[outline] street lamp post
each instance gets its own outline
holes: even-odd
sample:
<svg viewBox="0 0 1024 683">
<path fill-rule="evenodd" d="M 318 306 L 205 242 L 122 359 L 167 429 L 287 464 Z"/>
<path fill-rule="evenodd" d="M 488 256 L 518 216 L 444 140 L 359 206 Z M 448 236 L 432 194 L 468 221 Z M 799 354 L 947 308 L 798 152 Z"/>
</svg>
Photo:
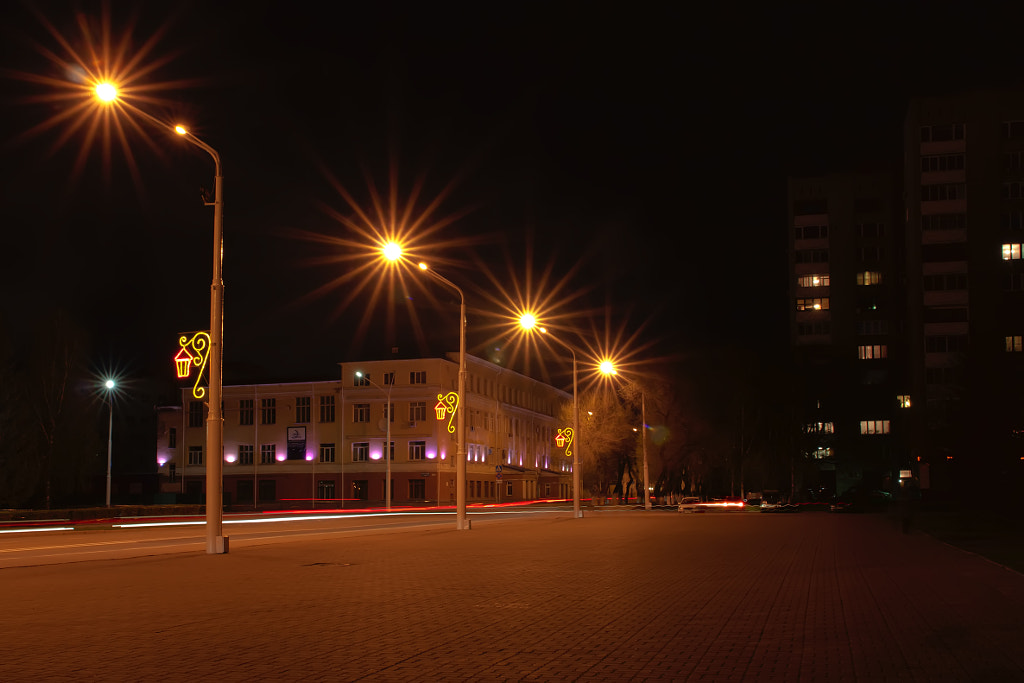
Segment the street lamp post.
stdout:
<svg viewBox="0 0 1024 683">
<path fill-rule="evenodd" d="M 107 468 L 106 479 L 106 489 L 105 504 L 108 509 L 111 505 L 111 484 L 112 462 L 112 403 L 113 391 L 116 385 L 114 379 L 108 379 L 104 384 L 107 391 L 109 413 L 108 436 Z"/>
<path fill-rule="evenodd" d="M 207 554 L 228 553 L 227 537 L 222 536 L 223 516 L 222 506 L 223 484 L 222 479 L 223 461 L 222 373 L 223 335 L 223 281 L 222 274 L 223 252 L 223 179 L 220 157 L 216 150 L 192 134 L 184 126 L 176 125 L 174 131 L 210 155 L 215 165 L 213 256 L 213 271 L 211 287 L 210 328 L 210 357 L 209 408 L 207 422 L 206 510 Z"/>
<path fill-rule="evenodd" d="M 625 378 L 622 378 L 625 382 L 634 386 L 640 391 L 641 404 L 641 414 L 642 426 L 641 433 L 642 441 L 644 510 L 651 510 L 652 508 L 650 499 L 647 448 L 647 427 L 645 411 L 645 394 L 642 388 L 638 387 L 635 382 Z M 618 375 L 617 369 L 615 367 L 613 362 L 609 360 L 600 362 L 599 371 L 607 376 Z"/>
<path fill-rule="evenodd" d="M 391 510 L 391 500 L 392 496 L 391 485 L 391 427 L 393 407 L 391 400 L 391 391 L 394 385 L 394 378 L 393 376 L 386 392 L 387 399 L 386 433 L 386 440 L 384 456 L 386 464 L 386 477 L 385 488 L 386 508 L 389 513 Z M 354 375 L 365 380 L 382 391 L 386 391 L 381 386 L 374 382 L 366 375 L 358 370 Z"/>
<path fill-rule="evenodd" d="M 456 530 L 470 529 L 470 525 L 466 513 L 466 445 L 467 436 L 465 415 L 468 408 L 468 403 L 465 391 L 467 370 L 466 365 L 466 342 L 465 338 L 466 324 L 466 306 L 464 292 L 458 286 L 428 267 L 426 263 L 420 263 L 418 267 L 436 280 L 455 290 L 460 295 L 460 335 L 458 389 L 459 401 L 457 413 L 457 424 L 458 440 L 456 458 L 456 485 L 457 513 Z"/>
<path fill-rule="evenodd" d="M 536 318 L 530 314 L 524 314 L 519 321 L 521 327 L 526 330 L 537 329 L 562 346 L 571 353 L 573 361 L 573 437 L 575 444 L 572 455 L 573 463 L 572 467 L 573 497 L 573 518 L 579 518 L 583 517 L 580 505 L 580 480 L 581 476 L 579 464 L 579 447 L 582 440 L 579 430 L 578 383 L 578 369 L 576 352 L 572 347 L 556 337 L 548 333 L 547 329 L 536 325 Z"/>
<path fill-rule="evenodd" d="M 222 535 L 223 518 L 222 503 L 223 442 L 222 389 L 223 282 L 222 275 L 223 249 L 222 229 L 223 219 L 223 177 L 219 154 L 213 148 L 180 125 L 170 126 L 147 112 L 133 105 L 128 105 L 130 111 L 139 115 L 158 128 L 165 130 L 170 129 L 210 155 L 215 163 L 215 185 L 213 202 L 205 202 L 214 207 L 213 271 L 211 288 L 209 365 L 210 369 L 209 394 L 209 409 L 207 419 L 206 510 L 207 554 L 222 554 L 228 552 L 228 539 Z M 99 82 L 94 85 L 94 93 L 99 100 L 112 106 L 120 101 L 117 85 L 107 82 Z"/>
</svg>

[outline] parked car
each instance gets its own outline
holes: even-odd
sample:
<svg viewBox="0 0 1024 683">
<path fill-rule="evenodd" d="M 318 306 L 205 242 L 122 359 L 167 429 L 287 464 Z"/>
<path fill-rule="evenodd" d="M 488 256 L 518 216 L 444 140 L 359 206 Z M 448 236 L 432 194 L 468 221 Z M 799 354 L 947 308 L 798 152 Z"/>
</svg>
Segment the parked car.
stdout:
<svg viewBox="0 0 1024 683">
<path fill-rule="evenodd" d="M 697 497 L 683 497 L 678 506 L 678 512 L 703 512 L 705 509 L 700 506 L 701 500 Z"/>
</svg>

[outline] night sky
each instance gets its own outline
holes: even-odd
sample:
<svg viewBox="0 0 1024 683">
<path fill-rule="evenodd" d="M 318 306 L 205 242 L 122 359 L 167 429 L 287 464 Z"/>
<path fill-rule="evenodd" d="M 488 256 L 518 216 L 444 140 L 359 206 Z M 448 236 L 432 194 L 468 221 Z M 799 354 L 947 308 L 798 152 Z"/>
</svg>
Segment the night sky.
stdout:
<svg viewBox="0 0 1024 683">
<path fill-rule="evenodd" d="M 443 224 L 417 244 L 417 254 L 467 291 L 470 352 L 485 356 L 502 343 L 486 331 L 494 313 L 492 276 L 504 286 L 556 284 L 566 276 L 553 311 L 575 329 L 633 336 L 654 357 L 728 343 L 763 351 L 786 348 L 786 176 L 899 164 L 905 98 L 917 92 L 1017 83 L 1022 51 L 1012 32 L 1021 17 L 995 16 L 957 4 L 856 4 L 856 15 L 807 4 L 774 9 L 729 5 L 717 10 L 630 5 L 604 10 L 590 4 L 468 6 L 325 3 L 114 3 L 109 12 L 110 39 L 104 42 L 100 3 L 9 3 L 3 6 L 2 250 L 0 324 L 8 335 L 60 307 L 91 334 L 96 366 L 141 376 L 170 375 L 177 333 L 208 327 L 213 209 L 201 206 L 199 186 L 213 187 L 213 164 L 204 153 L 145 124 L 106 146 L 65 121 L 31 132 L 82 100 L 61 60 L 73 63 L 70 46 L 95 70 L 110 62 L 101 46 L 125 47 L 123 63 L 142 52 L 140 85 L 165 84 L 142 108 L 163 121 L 182 120 L 222 155 L 225 179 L 225 382 L 335 378 L 338 362 L 388 357 L 396 345 L 405 357 L 457 350 L 457 300 L 436 283 L 372 299 L 373 285 L 349 298 L 355 279 L 316 292 L 361 263 L 354 246 L 313 241 L 299 234 L 366 242 L 337 217 L 361 222 L 339 188 L 372 215 L 374 193 L 387 205 L 394 177 L 400 213 L 420 214 L 439 198 L 425 225 Z M 358 280 L 382 279 L 379 271 L 367 270 Z M 68 84 L 32 82 L 38 75 Z M 68 42 L 64 47 L 43 20 Z"/>
</svg>

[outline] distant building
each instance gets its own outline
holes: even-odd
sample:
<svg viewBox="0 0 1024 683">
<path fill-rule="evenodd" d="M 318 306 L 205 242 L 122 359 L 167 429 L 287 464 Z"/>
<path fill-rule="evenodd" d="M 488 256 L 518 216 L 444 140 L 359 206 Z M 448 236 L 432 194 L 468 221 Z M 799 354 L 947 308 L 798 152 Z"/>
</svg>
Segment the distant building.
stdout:
<svg viewBox="0 0 1024 683">
<path fill-rule="evenodd" d="M 902 179 L 886 172 L 841 174 L 789 180 L 790 342 L 805 385 L 805 453 L 818 462 L 820 472 L 834 471 L 837 493 L 857 481 L 895 491 L 909 475 L 934 492 L 1019 481 L 1024 460 L 1024 200 L 1024 95 L 1012 90 L 917 98 L 910 102 L 905 119 Z"/>
<path fill-rule="evenodd" d="M 909 427 L 905 413 L 910 401 L 905 371 L 907 358 L 902 329 L 905 305 L 903 290 L 903 226 L 898 176 L 891 172 L 841 174 L 789 180 L 790 345 L 803 387 L 801 456 L 813 463 L 816 476 L 805 477 L 804 486 L 827 496 L 842 492 L 863 479 L 878 487 L 908 462 L 905 440 Z"/>
<path fill-rule="evenodd" d="M 266 506 L 354 507 L 383 505 L 385 499 L 386 453 L 390 450 L 393 505 L 447 505 L 456 503 L 456 434 L 448 431 L 450 413 L 438 419 L 439 396 L 458 389 L 457 353 L 446 359 L 435 358 L 382 360 L 343 364 L 340 380 L 224 387 L 224 502 L 235 508 Z M 559 413 L 572 397 L 559 389 L 469 355 L 467 359 L 466 399 L 458 409 L 467 411 L 467 502 L 490 503 L 571 497 L 571 461 L 555 444 Z M 205 492 L 205 404 L 183 389 L 183 404 L 158 409 L 157 458 L 163 496 L 199 501 Z M 385 444 L 390 429 L 391 449 Z"/>
</svg>

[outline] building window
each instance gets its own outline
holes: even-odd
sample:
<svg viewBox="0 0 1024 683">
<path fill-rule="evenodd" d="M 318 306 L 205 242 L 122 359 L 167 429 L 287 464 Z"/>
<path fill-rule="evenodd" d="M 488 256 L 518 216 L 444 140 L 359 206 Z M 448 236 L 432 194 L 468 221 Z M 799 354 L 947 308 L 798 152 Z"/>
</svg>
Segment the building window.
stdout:
<svg viewBox="0 0 1024 683">
<path fill-rule="evenodd" d="M 276 461 L 276 444 L 261 444 L 261 464 L 274 464 Z"/>
<path fill-rule="evenodd" d="M 1012 139 L 1024 137 L 1024 121 L 1005 121 L 1002 125 L 1003 137 L 1006 139 Z"/>
<path fill-rule="evenodd" d="M 925 349 L 927 353 L 960 353 L 967 351 L 967 343 L 968 339 L 967 335 L 936 335 L 925 337 Z"/>
<path fill-rule="evenodd" d="M 331 480 L 318 480 L 317 489 L 317 498 L 323 500 L 333 500 L 335 497 L 335 481 Z"/>
<path fill-rule="evenodd" d="M 890 429 L 890 420 L 862 420 L 860 423 L 860 432 L 862 435 L 885 434 L 889 433 Z"/>
<path fill-rule="evenodd" d="M 823 239 L 828 237 L 828 225 L 810 225 L 806 226 L 795 226 L 795 240 L 808 239 Z"/>
<path fill-rule="evenodd" d="M 805 424 L 805 433 L 810 434 L 830 434 L 834 433 L 834 424 L 831 422 L 817 422 L 813 423 Z"/>
<path fill-rule="evenodd" d="M 189 406 L 189 414 L 188 421 L 189 427 L 202 427 L 204 419 L 204 404 L 200 401 L 190 401 Z"/>
<path fill-rule="evenodd" d="M 176 437 L 177 435 L 176 428 L 170 427 L 168 434 L 168 442 L 167 446 L 170 450 L 176 448 Z"/>
<path fill-rule="evenodd" d="M 203 446 L 188 446 L 188 465 L 203 465 Z"/>
<path fill-rule="evenodd" d="M 925 276 L 923 282 L 923 287 L 925 291 L 946 291 L 967 290 L 967 273 L 948 273 Z"/>
<path fill-rule="evenodd" d="M 425 460 L 426 445 L 426 441 L 409 441 L 409 460 Z"/>
<path fill-rule="evenodd" d="M 253 425 L 254 415 L 254 401 L 251 399 L 243 399 L 239 401 L 239 425 L 246 426 Z"/>
<path fill-rule="evenodd" d="M 826 298 L 800 298 L 796 299 L 796 311 L 808 311 L 829 310 L 829 298 L 825 297 Z"/>
<path fill-rule="evenodd" d="M 242 465 L 252 465 L 254 461 L 254 447 L 250 444 L 243 444 L 238 446 L 238 462 Z"/>
<path fill-rule="evenodd" d="M 394 403 L 385 403 L 383 407 L 383 418 L 393 423 L 395 422 L 394 415 Z"/>
<path fill-rule="evenodd" d="M 824 459 L 829 458 L 833 456 L 833 449 L 830 447 L 820 446 L 811 451 L 811 455 L 813 459 Z"/>
<path fill-rule="evenodd" d="M 1005 350 L 1008 352 L 1022 352 L 1022 335 L 1005 336 Z"/>
<path fill-rule="evenodd" d="M 812 199 L 794 201 L 793 206 L 793 211 L 794 215 L 815 215 L 827 213 L 827 200 L 821 199 L 816 200 Z"/>
<path fill-rule="evenodd" d="M 276 423 L 276 398 L 267 398 L 265 399 L 261 399 L 261 424 L 266 425 L 271 425 Z"/>
<path fill-rule="evenodd" d="M 426 497 L 426 491 L 425 480 L 421 478 L 417 479 L 409 479 L 409 498 L 415 500 L 424 500 Z"/>
<path fill-rule="evenodd" d="M 1019 231 L 1024 229 L 1024 211 L 1013 211 L 1001 214 L 1000 221 L 1000 225 L 1003 230 Z"/>
<path fill-rule="evenodd" d="M 966 187 L 965 183 L 944 183 L 946 184 L 924 185 L 920 186 L 921 196 L 921 201 L 925 202 L 932 201 L 940 201 L 961 200 L 966 198 Z"/>
<path fill-rule="evenodd" d="M 902 409 L 907 409 L 911 407 L 911 399 L 909 395 L 898 395 L 897 397 L 898 407 Z"/>
<path fill-rule="evenodd" d="M 886 320 L 862 320 L 856 322 L 856 333 L 861 336 L 880 335 L 888 334 L 888 325 Z"/>
<path fill-rule="evenodd" d="M 311 422 L 311 398 L 307 396 L 296 398 L 296 407 L 295 422 L 298 424 L 303 424 Z"/>
<path fill-rule="evenodd" d="M 858 356 L 860 360 L 877 359 L 887 358 L 887 345 L 860 345 L 858 348 Z"/>
<path fill-rule="evenodd" d="M 862 238 L 879 238 L 884 236 L 884 227 L 882 223 L 876 222 L 868 222 L 864 223 L 856 224 L 856 231 L 858 236 Z"/>
<path fill-rule="evenodd" d="M 368 423 L 370 420 L 370 406 L 366 403 L 353 404 L 353 423 Z"/>
<path fill-rule="evenodd" d="M 943 154 L 941 155 L 923 155 L 921 158 L 921 172 L 933 172 L 959 170 L 964 170 L 965 166 L 965 154 Z"/>
<path fill-rule="evenodd" d="M 383 373 L 383 377 L 382 384 L 385 385 L 395 385 L 395 373 L 393 372 Z"/>
<path fill-rule="evenodd" d="M 921 226 L 923 231 L 950 230 L 966 230 L 966 215 L 962 213 L 955 213 L 953 214 L 940 214 L 926 215 L 921 217 Z"/>
<path fill-rule="evenodd" d="M 924 311 L 924 323 L 931 323 L 968 322 L 968 309 L 965 307 L 926 307 Z"/>
<path fill-rule="evenodd" d="M 324 463 L 335 463 L 335 443 L 322 443 L 319 447 L 319 462 Z"/>
<path fill-rule="evenodd" d="M 1003 284 L 1004 291 L 1024 291 L 1024 273 L 1017 272 L 1015 273 L 1005 273 Z"/>
<path fill-rule="evenodd" d="M 322 423 L 333 423 L 335 420 L 335 397 L 332 395 L 328 396 L 320 396 L 319 417 L 319 421 Z"/>
<path fill-rule="evenodd" d="M 810 249 L 806 250 L 795 250 L 795 263 L 827 263 L 829 259 L 828 256 L 829 254 L 827 249 Z"/>
<path fill-rule="evenodd" d="M 815 274 L 802 276 L 797 278 L 797 287 L 828 287 L 829 285 L 830 278 L 829 274 Z"/>
<path fill-rule="evenodd" d="M 353 386 L 360 387 L 366 387 L 370 386 L 370 375 L 367 373 L 362 373 L 354 375 L 354 382 Z"/>
<path fill-rule="evenodd" d="M 939 142 L 965 139 L 965 124 L 959 123 L 953 123 L 949 124 L 923 126 L 921 129 L 921 142 Z M 1006 130 L 1005 123 L 1004 130 Z"/>
<path fill-rule="evenodd" d="M 813 336 L 830 334 L 830 321 L 822 321 L 820 322 L 803 322 L 797 323 L 797 332 L 798 336 Z"/>
<path fill-rule="evenodd" d="M 1002 244 L 1002 260 L 1021 260 L 1021 244 L 1017 243 Z"/>
<path fill-rule="evenodd" d="M 953 242 L 955 243 L 935 244 L 928 244 L 922 245 L 921 251 L 922 261 L 926 263 L 957 262 L 967 261 L 967 246 L 966 242 Z"/>
<path fill-rule="evenodd" d="M 1011 181 L 1002 184 L 1001 197 L 1005 200 L 1014 200 L 1024 198 L 1024 181 Z"/>
<path fill-rule="evenodd" d="M 427 420 L 426 406 L 426 402 L 411 402 L 409 405 L 409 420 L 412 422 L 423 422 Z"/>
<path fill-rule="evenodd" d="M 882 273 L 877 271 L 865 271 L 856 273 L 856 284 L 859 286 L 867 286 L 880 284 L 882 281 Z"/>
<path fill-rule="evenodd" d="M 426 384 L 426 371 L 410 371 L 410 384 Z"/>
<path fill-rule="evenodd" d="M 355 442 L 352 446 L 352 455 L 353 462 L 364 462 L 368 461 L 369 453 L 369 442 Z"/>
<path fill-rule="evenodd" d="M 875 263 L 883 261 L 884 251 L 881 247 L 875 246 L 868 246 L 866 247 L 860 247 L 856 249 L 856 256 L 859 261 L 869 263 Z"/>
</svg>

